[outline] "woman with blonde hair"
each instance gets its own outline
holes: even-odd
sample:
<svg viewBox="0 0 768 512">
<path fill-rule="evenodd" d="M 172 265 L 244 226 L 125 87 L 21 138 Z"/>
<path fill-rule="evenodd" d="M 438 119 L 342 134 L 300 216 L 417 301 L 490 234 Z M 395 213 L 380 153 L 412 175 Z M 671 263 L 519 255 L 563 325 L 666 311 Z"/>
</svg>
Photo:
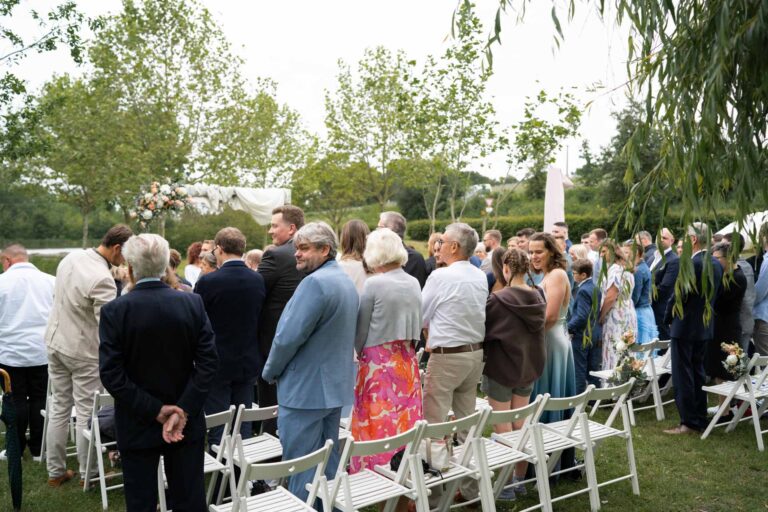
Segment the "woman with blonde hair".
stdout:
<svg viewBox="0 0 768 512">
<path fill-rule="evenodd" d="M 568 252 L 574 262 L 580 259 L 588 259 L 589 250 L 588 247 L 582 244 L 573 244 Z"/>
<path fill-rule="evenodd" d="M 419 341 L 421 329 L 421 289 L 418 281 L 401 268 L 407 260 L 407 253 L 399 236 L 387 228 L 379 228 L 368 236 L 364 256 L 367 266 L 376 272 L 365 281 L 359 307 L 355 345 L 359 358 L 359 368 L 355 392 L 355 399 L 350 428 L 353 438 L 358 441 L 375 440 L 405 432 L 422 418 L 422 394 L 415 345 Z M 350 472 L 388 464 L 394 452 L 372 456 L 352 458 Z"/>
<path fill-rule="evenodd" d="M 637 319 L 632 296 L 635 284 L 633 273 L 633 266 L 625 257 L 624 253 L 617 243 L 611 239 L 605 239 L 600 247 L 600 256 L 603 261 L 602 269 L 607 269 L 606 273 L 601 272 L 598 279 L 602 295 L 602 301 L 598 320 L 602 326 L 603 352 L 603 369 L 613 369 L 617 361 L 617 356 L 614 346 L 616 342 L 620 341 L 625 333 L 631 333 L 637 336 Z"/>
<path fill-rule="evenodd" d="M 426 273 L 427 277 L 437 268 L 436 255 L 436 242 L 440 239 L 442 234 L 439 232 L 433 232 L 429 237 L 427 244 L 428 257 L 425 261 L 426 269 Z"/>
</svg>

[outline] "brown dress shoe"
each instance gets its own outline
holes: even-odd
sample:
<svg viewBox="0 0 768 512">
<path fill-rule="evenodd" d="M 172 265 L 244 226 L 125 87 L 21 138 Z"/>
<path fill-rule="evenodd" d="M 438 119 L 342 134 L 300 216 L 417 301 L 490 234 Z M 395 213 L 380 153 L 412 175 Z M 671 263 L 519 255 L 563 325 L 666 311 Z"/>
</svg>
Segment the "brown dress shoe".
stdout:
<svg viewBox="0 0 768 512">
<path fill-rule="evenodd" d="M 75 473 L 72 469 L 66 470 L 64 474 L 58 477 L 48 479 L 48 486 L 55 488 L 59 487 L 66 482 L 70 480 L 74 477 Z"/>
</svg>

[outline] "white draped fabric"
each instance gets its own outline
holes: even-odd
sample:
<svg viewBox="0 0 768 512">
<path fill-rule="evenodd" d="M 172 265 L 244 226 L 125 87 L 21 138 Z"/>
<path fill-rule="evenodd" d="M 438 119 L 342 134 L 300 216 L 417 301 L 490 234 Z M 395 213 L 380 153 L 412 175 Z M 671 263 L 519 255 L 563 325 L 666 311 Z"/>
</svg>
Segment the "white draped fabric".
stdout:
<svg viewBox="0 0 768 512">
<path fill-rule="evenodd" d="M 544 232 L 551 232 L 555 222 L 560 222 L 565 221 L 564 204 L 564 189 L 573 187 L 572 181 L 567 177 L 563 175 L 562 171 L 558 168 L 553 166 L 548 167 L 547 174 L 544 209 Z"/>
<path fill-rule="evenodd" d="M 753 235 L 756 239 L 759 230 L 763 223 L 768 222 L 768 211 L 762 211 L 753 213 L 746 216 L 742 224 L 742 228 L 740 230 L 739 227 L 738 222 L 732 222 L 716 233 L 723 235 L 737 231 L 741 233 L 745 240 L 745 247 L 741 249 L 748 249 L 752 248 L 752 239 Z"/>
<path fill-rule="evenodd" d="M 271 220 L 271 213 L 274 208 L 290 203 L 291 193 L 290 189 L 276 188 L 266 188 L 262 189 L 239 187 L 227 187 L 212 185 L 196 184 L 185 187 L 194 206 L 205 213 L 220 213 L 226 204 L 236 210 L 247 211 L 260 225 L 268 224 Z"/>
</svg>

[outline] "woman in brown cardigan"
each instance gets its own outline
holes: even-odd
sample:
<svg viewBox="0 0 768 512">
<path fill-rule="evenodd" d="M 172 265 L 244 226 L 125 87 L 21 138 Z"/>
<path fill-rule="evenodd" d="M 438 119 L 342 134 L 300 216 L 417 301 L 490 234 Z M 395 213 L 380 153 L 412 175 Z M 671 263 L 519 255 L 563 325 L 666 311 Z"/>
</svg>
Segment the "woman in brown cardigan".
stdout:
<svg viewBox="0 0 768 512">
<path fill-rule="evenodd" d="M 486 358 L 482 387 L 493 410 L 510 410 L 528 405 L 534 382 L 542 373 L 546 359 L 545 328 L 546 302 L 540 289 L 527 284 L 526 279 L 529 275 L 529 262 L 527 254 L 521 250 L 514 248 L 508 250 L 504 256 L 503 272 L 506 286 L 490 295 L 486 307 L 486 333 L 484 347 Z M 523 421 L 519 424 L 496 424 L 493 429 L 498 433 L 521 429 Z M 527 463 L 517 465 L 512 483 L 524 479 L 527 467 Z M 523 492 L 522 486 L 504 490 L 500 499 L 514 499 L 514 491 Z"/>
</svg>

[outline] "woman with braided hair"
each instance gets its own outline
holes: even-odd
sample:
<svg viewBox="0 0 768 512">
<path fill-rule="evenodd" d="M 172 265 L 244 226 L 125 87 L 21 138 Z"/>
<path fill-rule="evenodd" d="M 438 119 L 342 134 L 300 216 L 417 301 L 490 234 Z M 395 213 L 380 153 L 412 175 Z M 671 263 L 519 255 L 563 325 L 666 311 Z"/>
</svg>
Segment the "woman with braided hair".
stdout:
<svg viewBox="0 0 768 512">
<path fill-rule="evenodd" d="M 531 278 L 528 257 L 524 251 L 512 247 L 504 253 L 502 275 L 498 277 L 503 279 L 503 288 L 490 294 L 486 307 L 486 333 L 484 344 L 486 363 L 483 373 L 482 389 L 488 396 L 489 403 L 494 410 L 508 410 L 522 407 L 528 404 L 534 383 L 542 373 L 546 362 L 545 325 L 546 302 L 541 289 L 526 283 Z M 528 464 L 519 464 L 516 468 L 512 483 L 524 479 Z M 494 428 L 497 433 L 520 429 L 523 422 L 519 424 L 498 424 Z M 502 492 L 501 499 L 514 499 L 515 491 L 522 492 L 522 486 L 506 489 Z"/>
</svg>

